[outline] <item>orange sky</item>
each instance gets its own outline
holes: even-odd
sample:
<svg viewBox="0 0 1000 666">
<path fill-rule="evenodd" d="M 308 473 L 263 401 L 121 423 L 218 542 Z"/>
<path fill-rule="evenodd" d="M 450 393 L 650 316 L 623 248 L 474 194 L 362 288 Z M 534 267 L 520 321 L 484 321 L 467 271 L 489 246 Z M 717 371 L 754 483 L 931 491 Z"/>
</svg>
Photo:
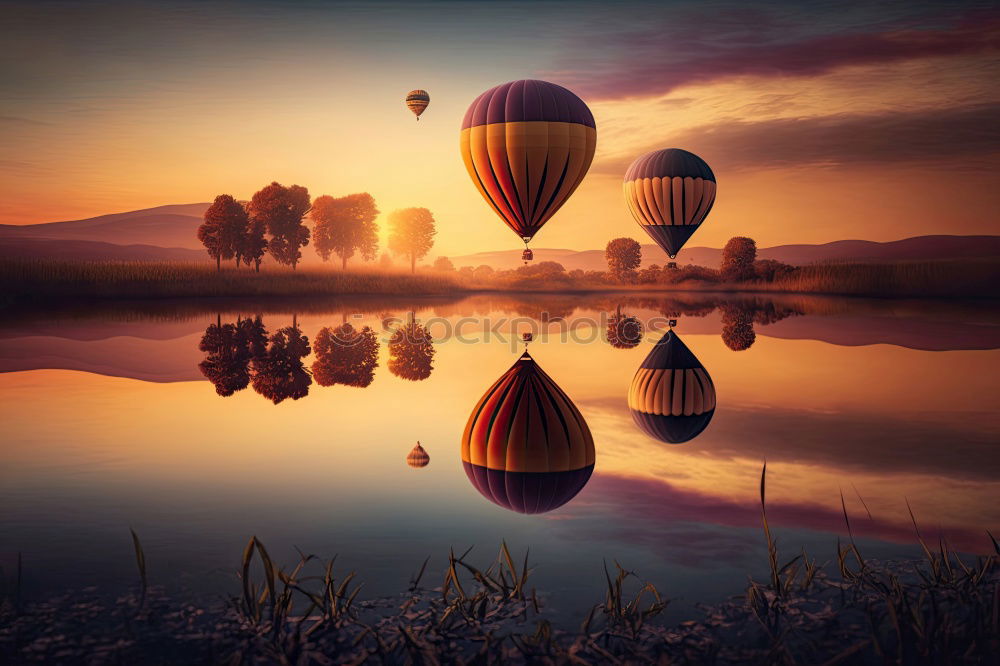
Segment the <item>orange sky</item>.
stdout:
<svg viewBox="0 0 1000 666">
<path fill-rule="evenodd" d="M 997 12 L 972 5 L 950 5 L 947 13 L 915 2 L 875 11 L 858 4 L 842 11 L 791 9 L 778 4 L 706 7 L 684 3 L 656 4 L 624 16 L 595 4 L 564 5 L 494 4 L 485 7 L 453 4 L 316 6 L 311 4 L 61 6 L 57 13 L 25 3 L 8 9 L 0 33 L 4 111 L 0 116 L 0 223 L 19 224 L 74 219 L 165 204 L 207 201 L 223 191 L 244 199 L 271 180 L 305 185 L 313 195 L 371 191 L 383 212 L 406 206 L 427 206 L 436 216 L 439 232 L 433 254 L 458 254 L 518 247 L 519 240 L 490 212 L 465 174 L 458 151 L 458 130 L 465 108 L 483 89 L 513 78 L 545 78 L 572 88 L 590 105 L 598 125 L 598 149 L 590 174 L 572 199 L 535 238 L 535 246 L 591 249 L 623 234 L 646 241 L 621 201 L 621 175 L 631 159 L 650 149 L 679 146 L 704 156 L 720 180 L 716 207 L 690 244 L 718 246 L 735 234 L 751 235 L 761 246 L 855 238 L 888 240 L 929 233 L 996 234 L 1000 196 L 994 182 L 1000 145 L 995 119 L 1000 108 Z M 402 104 L 406 91 L 427 88 L 433 100 L 418 125 Z M 535 14 L 531 27 L 521 19 L 528 10 Z"/>
</svg>

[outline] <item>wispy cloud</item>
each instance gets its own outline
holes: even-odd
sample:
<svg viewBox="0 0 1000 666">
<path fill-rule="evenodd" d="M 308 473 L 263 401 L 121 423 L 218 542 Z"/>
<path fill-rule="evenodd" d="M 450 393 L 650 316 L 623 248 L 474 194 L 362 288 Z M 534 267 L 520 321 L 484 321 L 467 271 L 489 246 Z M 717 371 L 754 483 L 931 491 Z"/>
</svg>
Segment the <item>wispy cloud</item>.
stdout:
<svg viewBox="0 0 1000 666">
<path fill-rule="evenodd" d="M 934 164 L 950 170 L 997 165 L 1000 148 L 1000 105 L 988 104 L 960 108 L 911 112 L 850 115 L 846 114 L 803 118 L 782 118 L 758 122 L 734 120 L 683 130 L 665 139 L 660 139 L 635 154 L 663 147 L 678 147 L 690 150 L 702 156 L 716 169 L 739 170 L 815 165 L 835 166 L 915 163 Z M 634 156 L 608 159 L 595 164 L 594 172 L 622 175 Z"/>
<path fill-rule="evenodd" d="M 859 30 L 853 27 L 830 33 L 815 34 L 802 25 L 784 25 L 770 13 L 729 13 L 727 25 L 716 25 L 716 13 L 706 12 L 700 16 L 659 15 L 641 29 L 606 33 L 597 44 L 589 43 L 586 54 L 572 52 L 549 73 L 592 99 L 610 99 L 662 95 L 685 85 L 702 84 L 737 77 L 809 77 L 847 66 L 887 64 L 910 59 L 960 55 L 1000 49 L 1000 12 L 993 10 L 974 10 L 936 17 L 936 21 L 906 21 Z"/>
</svg>

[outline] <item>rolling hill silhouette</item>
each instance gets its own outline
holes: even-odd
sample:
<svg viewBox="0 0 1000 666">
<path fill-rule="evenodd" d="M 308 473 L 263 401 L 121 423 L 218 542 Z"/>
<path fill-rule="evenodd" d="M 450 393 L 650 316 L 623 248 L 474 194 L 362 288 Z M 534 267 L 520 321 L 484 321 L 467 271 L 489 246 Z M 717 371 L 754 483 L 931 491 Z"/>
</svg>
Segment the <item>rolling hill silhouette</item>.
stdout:
<svg viewBox="0 0 1000 666">
<path fill-rule="evenodd" d="M 0 257 L 22 257 L 91 260 L 133 260 L 210 261 L 195 234 L 209 202 L 162 206 L 77 220 L 25 225 L 0 225 Z M 961 236 L 937 235 L 916 237 L 888 242 L 844 240 L 821 244 L 792 244 L 758 249 L 758 258 L 776 260 L 796 265 L 824 262 L 863 261 L 868 262 L 916 261 L 949 258 L 1000 257 L 1000 236 Z M 566 249 L 534 248 L 535 261 L 557 261 L 568 270 L 605 270 L 604 249 L 579 251 Z M 498 269 L 521 267 L 520 248 L 449 257 L 456 267 L 486 264 Z M 677 261 L 681 265 L 690 263 L 716 267 L 721 259 L 721 248 L 691 247 L 683 250 Z M 644 266 L 666 263 L 669 259 L 659 247 L 648 243 L 642 246 Z M 314 252 L 306 249 L 303 259 L 309 263 L 319 262 Z"/>
</svg>

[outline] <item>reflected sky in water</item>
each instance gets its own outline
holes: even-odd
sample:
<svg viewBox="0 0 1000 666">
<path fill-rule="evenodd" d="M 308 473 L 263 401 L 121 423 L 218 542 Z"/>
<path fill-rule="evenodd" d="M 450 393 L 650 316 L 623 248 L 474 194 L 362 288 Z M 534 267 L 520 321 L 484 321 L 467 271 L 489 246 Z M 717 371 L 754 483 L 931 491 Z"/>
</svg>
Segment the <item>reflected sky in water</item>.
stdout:
<svg viewBox="0 0 1000 666">
<path fill-rule="evenodd" d="M 94 583 L 123 587 L 133 574 L 128 526 L 142 535 L 153 581 L 202 593 L 232 590 L 242 546 L 255 533 L 278 560 L 294 560 L 293 546 L 322 555 L 340 554 L 341 566 L 358 569 L 368 595 L 399 593 L 427 555 L 435 578 L 450 547 L 491 558 L 502 538 L 518 553 L 530 546 L 538 585 L 554 608 L 573 619 L 600 596 L 601 559 L 617 558 L 675 598 L 710 601 L 740 591 L 748 574 L 764 575 L 766 563 L 757 496 L 761 463 L 767 459 L 769 516 L 786 553 L 804 546 L 822 561 L 834 557 L 837 537 L 845 537 L 840 492 L 867 555 L 885 557 L 915 553 L 906 499 L 925 532 L 969 553 L 988 550 L 986 531 L 1000 526 L 996 378 L 1000 365 L 1000 315 L 988 308 L 794 298 L 725 300 L 708 296 L 595 298 L 480 296 L 452 302 L 355 302 L 282 307 L 240 304 L 213 307 L 119 306 L 115 309 L 11 313 L 0 329 L 0 414 L 4 427 L 0 481 L 0 562 L 7 576 L 18 551 L 24 553 L 26 589 L 34 594 Z M 593 434 L 597 457 L 593 475 L 575 498 L 549 513 L 522 516 L 480 496 L 463 471 L 460 443 L 470 412 L 487 389 L 514 363 L 523 348 L 513 334 L 532 322 L 539 334 L 529 349 L 539 365 L 576 404 Z M 629 386 L 669 318 L 713 381 L 718 405 L 706 430 L 686 444 L 666 445 L 637 429 L 627 406 Z M 303 371 L 290 395 L 273 404 L 277 384 L 262 382 L 221 397 L 202 372 L 207 328 L 257 317 L 270 335 L 295 328 L 309 343 L 293 352 Z M 356 335 L 369 325 L 378 341 L 355 355 L 362 372 L 348 372 L 326 343 L 347 320 Z M 390 349 L 393 328 L 412 314 L 436 339 L 430 351 Z M 428 467 L 411 468 L 405 459 L 418 439 L 431 459 Z M 259 367 L 280 374 L 290 361 L 274 350 Z M 614 322 L 632 325 L 624 340 L 614 338 Z M 631 343 L 638 322 L 643 340 Z M 522 317 L 512 329 L 502 318 Z"/>
</svg>

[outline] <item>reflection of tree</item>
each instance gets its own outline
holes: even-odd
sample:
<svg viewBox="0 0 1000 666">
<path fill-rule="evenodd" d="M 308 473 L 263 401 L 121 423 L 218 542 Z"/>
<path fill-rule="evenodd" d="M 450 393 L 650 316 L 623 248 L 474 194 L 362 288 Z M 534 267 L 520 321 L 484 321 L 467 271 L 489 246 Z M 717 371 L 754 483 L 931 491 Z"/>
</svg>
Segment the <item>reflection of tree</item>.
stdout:
<svg viewBox="0 0 1000 666">
<path fill-rule="evenodd" d="M 257 392 L 277 404 L 288 398 L 296 400 L 306 395 L 313 380 L 301 360 L 311 352 L 308 338 L 303 335 L 294 320 L 292 326 L 279 329 L 267 339 L 266 347 L 252 359 L 251 366 L 252 385 Z"/>
<path fill-rule="evenodd" d="M 419 381 L 428 378 L 432 371 L 432 362 L 435 351 L 432 344 L 432 339 L 428 331 L 425 327 L 414 321 L 411 314 L 409 323 L 399 326 L 393 333 L 389 341 L 388 346 L 390 357 L 388 363 L 389 370 L 398 377 L 412 381 Z"/>
<path fill-rule="evenodd" d="M 722 332 L 722 338 L 727 347 L 734 351 L 742 351 L 750 348 L 755 341 L 755 333 L 753 327 L 753 320 L 752 311 L 735 304 L 725 304 L 721 306 L 723 327 Z"/>
<path fill-rule="evenodd" d="M 796 307 L 765 300 L 754 299 L 754 300 L 730 302 L 720 305 L 723 327 L 722 336 L 726 346 L 735 351 L 741 351 L 749 348 L 754 343 L 756 336 L 753 325 L 768 325 L 792 316 L 803 314 L 802 310 Z"/>
<path fill-rule="evenodd" d="M 250 381 L 249 365 L 253 356 L 263 348 L 262 341 L 266 340 L 266 332 L 260 317 L 253 319 L 238 319 L 235 324 L 231 323 L 222 324 L 220 316 L 215 323 L 207 328 L 199 344 L 199 349 L 206 353 L 206 358 L 198 365 L 201 372 L 214 386 L 219 396 L 229 396 L 247 387 Z"/>
<path fill-rule="evenodd" d="M 607 339 L 610 345 L 617 349 L 630 349 L 635 347 L 641 342 L 643 335 L 642 323 L 636 317 L 623 314 L 619 305 L 614 314 L 609 317 L 607 328 Z"/>
<path fill-rule="evenodd" d="M 377 366 L 377 359 L 379 346 L 376 334 L 368 325 L 357 331 L 350 323 L 345 323 L 335 328 L 326 327 L 320 330 L 316 337 L 314 346 L 316 359 L 312 366 L 312 373 L 319 386 L 330 386 L 336 384 L 363 388 L 369 386 L 374 378 L 374 370 Z"/>
</svg>

